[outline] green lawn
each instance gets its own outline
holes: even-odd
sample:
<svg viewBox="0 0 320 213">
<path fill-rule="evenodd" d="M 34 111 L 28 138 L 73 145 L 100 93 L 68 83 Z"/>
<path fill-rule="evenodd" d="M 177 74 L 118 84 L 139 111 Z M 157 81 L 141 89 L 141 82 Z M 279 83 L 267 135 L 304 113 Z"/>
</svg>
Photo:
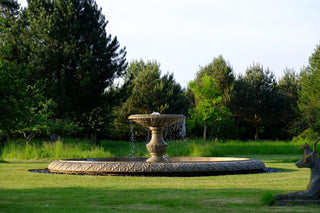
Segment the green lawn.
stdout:
<svg viewBox="0 0 320 213">
<path fill-rule="evenodd" d="M 280 169 L 284 171 L 280 173 L 241 175 L 217 176 L 199 177 L 154 177 L 86 176 L 47 174 L 32 173 L 27 170 L 47 168 L 50 161 L 12 161 L 8 162 L 0 161 L 0 212 L 123 212 L 207 212 L 319 212 L 320 206 L 292 206 L 286 207 L 265 205 L 261 200 L 264 195 L 268 193 L 274 194 L 292 192 L 305 189 L 308 183 L 310 173 L 308 169 L 299 169 L 295 167 L 294 162 L 302 157 L 301 153 L 291 155 L 243 155 L 238 157 L 253 157 L 261 160 L 269 167 Z"/>
</svg>

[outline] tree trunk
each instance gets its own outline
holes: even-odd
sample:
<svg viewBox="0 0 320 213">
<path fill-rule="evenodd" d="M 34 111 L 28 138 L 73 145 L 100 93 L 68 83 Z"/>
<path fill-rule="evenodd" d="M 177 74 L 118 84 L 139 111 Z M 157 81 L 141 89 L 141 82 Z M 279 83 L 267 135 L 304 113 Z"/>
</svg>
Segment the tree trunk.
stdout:
<svg viewBox="0 0 320 213">
<path fill-rule="evenodd" d="M 24 131 L 22 131 L 24 138 L 25 136 L 26 142 L 27 147 L 29 144 L 29 143 L 33 137 L 35 135 L 32 133 L 31 132 L 28 136 L 27 133 Z"/>
<path fill-rule="evenodd" d="M 258 115 L 256 113 L 255 116 L 255 121 L 254 119 L 255 127 L 255 135 L 254 139 L 255 141 L 258 140 L 259 136 L 259 122 L 260 120 Z"/>
<path fill-rule="evenodd" d="M 255 141 L 258 140 L 259 136 L 258 133 L 259 135 L 259 130 L 257 122 L 255 125 L 255 135 L 254 139 Z"/>
<path fill-rule="evenodd" d="M 206 138 L 207 126 L 208 125 L 204 124 L 203 135 L 203 139 L 205 142 Z"/>
</svg>

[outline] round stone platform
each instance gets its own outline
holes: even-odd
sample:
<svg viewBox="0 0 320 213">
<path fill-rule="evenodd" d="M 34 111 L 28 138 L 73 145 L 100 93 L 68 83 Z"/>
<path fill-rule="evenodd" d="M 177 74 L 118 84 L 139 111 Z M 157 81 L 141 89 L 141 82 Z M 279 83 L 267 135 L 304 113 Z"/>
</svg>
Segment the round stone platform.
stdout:
<svg viewBox="0 0 320 213">
<path fill-rule="evenodd" d="M 112 175 L 143 175 L 177 176 L 200 175 L 213 175 L 228 174 L 251 173 L 263 172 L 265 168 L 265 164 L 258 160 L 245 158 L 215 157 L 168 157 L 169 162 L 159 163 L 151 163 L 145 162 L 147 158 L 90 158 L 82 159 L 60 160 L 54 161 L 47 167 L 50 171 L 55 173 L 78 174 L 89 174 Z"/>
</svg>

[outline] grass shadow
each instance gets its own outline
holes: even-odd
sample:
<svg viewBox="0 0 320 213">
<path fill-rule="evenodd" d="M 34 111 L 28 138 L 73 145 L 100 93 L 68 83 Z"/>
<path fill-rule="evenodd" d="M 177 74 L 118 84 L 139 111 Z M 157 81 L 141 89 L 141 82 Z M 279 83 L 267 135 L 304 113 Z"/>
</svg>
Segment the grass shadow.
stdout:
<svg viewBox="0 0 320 213">
<path fill-rule="evenodd" d="M 287 172 L 294 172 L 298 171 L 298 169 L 294 169 L 280 168 L 272 168 L 278 170 L 279 170 L 279 171 L 284 173 Z"/>
</svg>

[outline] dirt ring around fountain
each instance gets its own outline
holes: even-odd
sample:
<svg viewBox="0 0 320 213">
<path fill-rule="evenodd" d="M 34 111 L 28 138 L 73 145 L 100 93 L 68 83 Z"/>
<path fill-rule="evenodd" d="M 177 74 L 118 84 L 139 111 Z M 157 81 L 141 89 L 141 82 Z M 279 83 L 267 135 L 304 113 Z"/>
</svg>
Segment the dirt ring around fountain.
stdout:
<svg viewBox="0 0 320 213">
<path fill-rule="evenodd" d="M 47 168 L 53 173 L 76 174 L 107 175 L 130 175 L 153 176 L 191 176 L 212 175 L 231 174 L 254 173 L 264 172 L 265 167 L 264 163 L 258 160 L 246 158 L 216 157 L 168 157 L 169 162 L 163 163 L 149 163 L 145 162 L 147 158 L 91 158 L 79 159 L 61 160 L 53 161 Z"/>
</svg>

